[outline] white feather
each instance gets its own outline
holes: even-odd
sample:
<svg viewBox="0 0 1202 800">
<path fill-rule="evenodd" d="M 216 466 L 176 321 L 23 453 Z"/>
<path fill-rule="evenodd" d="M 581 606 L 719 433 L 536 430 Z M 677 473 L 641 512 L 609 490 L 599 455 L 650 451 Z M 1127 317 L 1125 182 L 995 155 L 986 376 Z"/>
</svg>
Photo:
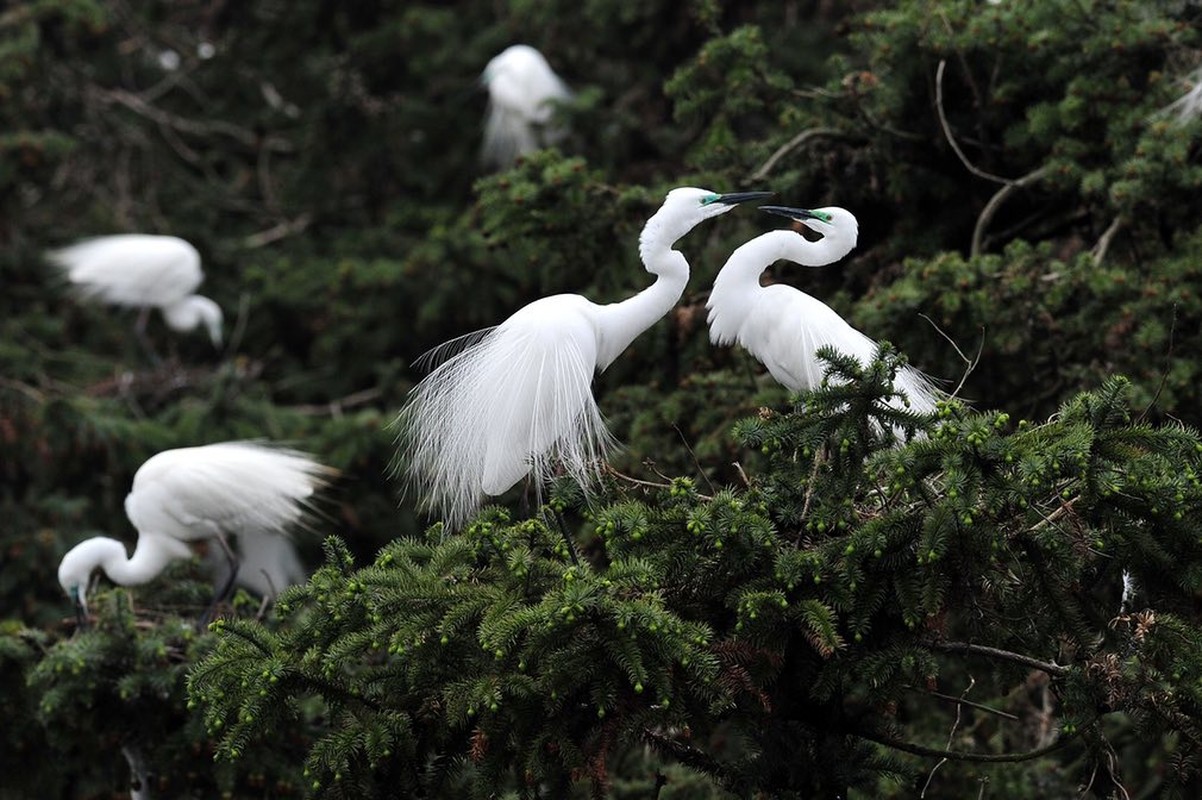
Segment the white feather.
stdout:
<svg viewBox="0 0 1202 800">
<path fill-rule="evenodd" d="M 412 391 L 397 419 L 398 443 L 397 470 L 405 470 L 408 487 L 420 494 L 422 506 L 438 513 L 452 531 L 471 517 L 485 497 L 500 495 L 530 473 L 537 488 L 560 468 L 587 491 L 599 474 L 599 462 L 615 445 L 590 390 L 594 373 L 604 369 L 640 334 L 668 312 L 683 292 L 689 273 L 687 260 L 671 246 L 700 222 L 730 210 L 748 195 L 723 195 L 688 187 L 672 190 L 640 235 L 640 255 L 648 271 L 658 277 L 653 285 L 623 302 L 600 306 L 578 295 L 558 295 L 538 300 L 520 309 L 496 328 L 459 338 L 434 351 L 434 358 L 454 352 Z"/>
<path fill-rule="evenodd" d="M 290 528 L 300 522 L 315 490 L 325 485 L 334 472 L 307 454 L 258 442 L 240 441 L 164 451 L 147 460 L 138 470 L 124 505 L 127 515 L 139 535 L 133 557 L 127 557 L 123 543 L 107 537 L 90 538 L 72 548 L 61 561 L 57 577 L 68 594 L 81 596 L 94 569 L 102 568 L 111 580 L 122 585 L 137 585 L 153 579 L 170 561 L 191 555 L 187 543 L 228 535 L 238 536 L 239 549 L 251 559 L 250 570 L 242 584 L 261 587 L 266 585 L 260 576 L 265 569 L 280 584 L 297 574 L 299 564 L 285 536 Z"/>
<path fill-rule="evenodd" d="M 176 237 L 139 234 L 123 234 L 94 238 L 48 253 L 47 258 L 70 283 L 77 294 L 86 299 L 121 306 L 159 309 L 174 330 L 187 331 L 205 323 L 215 345 L 220 345 L 222 317 L 220 309 L 211 299 L 193 293 L 203 280 L 199 253 L 190 243 Z"/>
<path fill-rule="evenodd" d="M 528 45 L 514 45 L 493 58 L 486 67 L 481 78 L 489 93 L 489 103 L 486 117 L 482 161 L 489 166 L 506 167 L 512 164 L 518 157 L 562 141 L 568 132 L 553 120 L 556 104 L 568 102 L 572 95 L 566 84 L 555 73 L 541 53 Z"/>
<path fill-rule="evenodd" d="M 823 266 L 844 257 L 856 244 L 858 228 L 854 215 L 841 208 L 817 209 L 831 218 L 829 222 L 807 219 L 802 222 L 824 236 L 813 243 L 793 230 L 777 230 L 758 236 L 735 250 L 719 273 L 707 303 L 711 340 L 718 345 L 737 343 L 762 362 L 776 380 L 791 391 L 812 390 L 820 386 L 827 366 L 815 354 L 825 344 L 868 365 L 876 353 L 878 343 L 854 328 L 822 301 L 784 284 L 760 286 L 760 276 L 764 269 L 780 259 L 806 266 Z M 921 413 L 934 412 L 936 402 L 944 396 L 928 377 L 908 364 L 897 373 L 893 386 L 910 400 L 910 410 Z M 901 407 L 902 401 L 895 398 L 890 404 Z"/>
</svg>

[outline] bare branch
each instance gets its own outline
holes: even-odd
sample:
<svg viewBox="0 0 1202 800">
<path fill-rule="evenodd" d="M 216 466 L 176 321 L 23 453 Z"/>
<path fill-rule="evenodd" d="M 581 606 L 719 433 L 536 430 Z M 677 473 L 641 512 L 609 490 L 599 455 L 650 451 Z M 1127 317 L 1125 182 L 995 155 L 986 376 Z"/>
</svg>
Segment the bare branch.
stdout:
<svg viewBox="0 0 1202 800">
<path fill-rule="evenodd" d="M 993 195 L 980 214 L 973 233 L 970 255 L 975 256 L 980 254 L 983 244 L 985 230 L 995 214 L 1005 200 L 1016 191 L 1043 178 L 1050 170 L 1050 165 L 1045 165 L 1019 178 L 1009 182 Z"/>
<path fill-rule="evenodd" d="M 936 72 L 936 108 L 941 126 L 947 140 L 960 160 L 971 173 L 985 179 L 1004 184 L 1010 183 L 1009 179 L 989 173 L 977 167 L 969 161 L 966 155 L 960 147 L 952 132 L 943 107 L 943 77 L 946 66 L 946 59 L 941 59 Z"/>
<path fill-rule="evenodd" d="M 857 731 L 855 735 L 888 747 L 915 755 L 931 758 L 945 758 L 950 760 L 983 763 L 1015 763 L 1036 759 L 1061 749 L 1079 735 L 1079 731 L 1069 734 L 1063 734 L 1052 744 L 1033 750 L 1020 753 L 985 754 L 939 749 L 901 741 L 872 732 Z"/>
<path fill-rule="evenodd" d="M 763 179 L 767 176 L 778 161 L 791 152 L 813 139 L 823 137 L 843 137 L 845 133 L 835 128 L 821 127 L 803 130 L 779 148 L 755 171 L 748 176 L 748 181 L 758 181 Z"/>
<path fill-rule="evenodd" d="M 1065 676 L 1069 668 L 1052 663 L 1043 661 L 1021 654 L 992 647 L 962 642 L 931 642 L 924 645 L 930 649 L 950 653 L 965 653 L 985 656 L 1018 664 L 1042 671 L 1055 676 Z"/>
<path fill-rule="evenodd" d="M 1100 265 L 1103 261 L 1114 237 L 1125 223 L 1122 216 L 1116 216 L 1090 252 L 1096 266 Z"/>
<path fill-rule="evenodd" d="M 372 387 L 323 404 L 299 405 L 284 407 L 289 411 L 301 414 L 314 416 L 327 415 L 337 418 L 341 416 L 344 410 L 366 404 L 380 397 L 383 391 L 378 387 Z"/>
<path fill-rule="evenodd" d="M 956 397 L 966 381 L 978 365 L 983 351 L 985 336 L 984 327 L 981 328 L 981 338 L 977 352 L 974 358 L 970 359 L 966 357 L 953 339 L 945 332 L 926 314 L 918 314 L 924 319 L 953 346 L 959 356 L 966 364 L 966 369 L 954 391 L 950 393 L 950 397 Z"/>
<path fill-rule="evenodd" d="M 1019 721 L 1019 717 L 1008 712 L 979 703 L 966 700 L 962 694 L 960 697 L 949 695 L 935 691 L 913 686 L 905 686 L 907 690 L 927 695 L 936 698 L 967 706 L 998 716 L 1014 721 Z"/>
<path fill-rule="evenodd" d="M 144 117 L 182 132 L 200 136 L 225 135 L 253 149 L 263 148 L 283 152 L 291 152 L 295 149 L 291 142 L 276 136 L 261 136 L 250 129 L 220 120 L 198 120 L 182 117 L 163 110 L 149 103 L 139 95 L 122 89 L 105 89 L 94 85 L 93 90 L 101 99 L 117 103 Z"/>
<path fill-rule="evenodd" d="M 243 241 L 243 246 L 249 249 L 259 248 L 304 231 L 312 221 L 312 215 L 306 212 L 291 220 L 285 220 L 270 228 L 248 236 Z"/>
</svg>

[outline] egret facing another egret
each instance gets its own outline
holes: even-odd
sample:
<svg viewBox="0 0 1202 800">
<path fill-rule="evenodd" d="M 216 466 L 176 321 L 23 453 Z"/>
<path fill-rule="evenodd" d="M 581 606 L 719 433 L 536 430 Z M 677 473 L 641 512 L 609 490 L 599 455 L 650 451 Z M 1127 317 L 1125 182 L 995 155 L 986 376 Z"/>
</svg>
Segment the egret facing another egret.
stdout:
<svg viewBox="0 0 1202 800">
<path fill-rule="evenodd" d="M 84 618 L 86 614 L 86 595 L 92 572 L 99 568 L 114 582 L 123 586 L 140 585 L 153 579 L 173 560 L 190 557 L 189 542 L 216 539 L 231 559 L 230 570 L 218 599 L 228 592 L 240 568 L 225 537 L 236 534 L 240 548 L 256 568 L 269 570 L 266 576 L 250 576 L 246 585 L 279 589 L 296 578 L 294 566 L 289 564 L 290 542 L 264 541 L 284 538 L 289 527 L 300 520 L 310 497 L 336 473 L 307 454 L 247 440 L 163 451 L 149 459 L 135 473 L 132 490 L 125 499 L 126 514 L 139 534 L 133 556 L 128 558 L 124 543 L 108 537 L 95 537 L 79 543 L 64 555 L 58 570 L 58 580 Z"/>
<path fill-rule="evenodd" d="M 220 307 L 211 299 L 193 293 L 203 280 L 199 253 L 191 244 L 177 237 L 140 234 L 121 234 L 90 239 L 47 254 L 48 260 L 60 270 L 82 297 L 114 305 L 140 308 L 144 311 L 138 322 L 138 331 L 141 336 L 147 310 L 158 307 L 168 327 L 182 333 L 204 324 L 215 347 L 221 346 L 223 317 Z"/>
<path fill-rule="evenodd" d="M 543 55 L 536 49 L 527 45 L 513 45 L 489 61 L 480 79 L 490 95 L 482 151 L 484 165 L 502 168 L 510 166 L 518 157 L 558 143 L 566 136 L 566 129 L 554 123 L 555 104 L 569 101 L 572 95 L 567 86 L 552 69 Z"/>
<path fill-rule="evenodd" d="M 836 207 L 807 210 L 763 205 L 760 209 L 795 220 L 823 237 L 812 242 L 794 230 L 774 230 L 748 241 L 733 252 L 717 276 L 707 304 L 711 340 L 715 345 L 738 343 L 760 361 L 780 384 L 793 391 L 812 390 L 821 384 L 825 369 L 815 352 L 824 345 L 856 358 L 864 367 L 873 362 L 878 343 L 854 328 L 824 302 L 787 285 L 760 286 L 760 274 L 777 260 L 788 260 L 804 266 L 819 267 L 840 260 L 857 245 L 858 223 L 852 212 Z M 927 377 L 914 367 L 906 366 L 897 373 L 893 386 L 909 400 L 911 411 L 930 413 L 943 395 Z"/>
<path fill-rule="evenodd" d="M 476 511 L 483 497 L 502 494 L 531 472 L 540 484 L 559 466 L 585 489 L 598 477 L 598 463 L 613 443 L 590 390 L 594 372 L 604 371 L 637 336 L 666 314 L 679 299 L 689 279 L 689 263 L 672 245 L 704 220 L 724 214 L 740 202 L 770 196 L 765 192 L 721 194 L 698 188 L 678 188 L 670 191 L 661 207 L 646 223 L 639 240 L 640 256 L 647 271 L 657 276 L 653 285 L 625 301 L 600 306 L 575 293 L 541 298 L 522 308 L 497 327 L 470 335 L 440 348 L 464 346 L 414 388 L 398 418 L 398 467 L 406 470 L 409 486 L 420 494 L 423 505 L 436 511 L 451 530 L 458 527 Z"/>
</svg>

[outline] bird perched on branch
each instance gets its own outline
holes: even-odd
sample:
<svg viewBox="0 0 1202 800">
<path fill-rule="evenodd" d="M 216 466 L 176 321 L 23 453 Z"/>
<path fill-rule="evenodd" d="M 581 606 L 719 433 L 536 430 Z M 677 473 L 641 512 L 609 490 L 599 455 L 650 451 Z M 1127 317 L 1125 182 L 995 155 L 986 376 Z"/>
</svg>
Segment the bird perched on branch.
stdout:
<svg viewBox="0 0 1202 800">
<path fill-rule="evenodd" d="M 477 510 L 484 496 L 498 496 L 532 473 L 537 487 L 560 468 L 585 488 L 597 479 L 599 463 L 613 443 L 590 389 L 595 372 L 604 371 L 636 337 L 665 315 L 681 297 L 689 276 L 689 263 L 672 245 L 700 223 L 730 211 L 737 203 L 769 196 L 767 192 L 724 194 L 688 187 L 673 189 L 644 227 L 638 245 L 645 269 L 657 277 L 653 285 L 625 301 L 601 305 L 573 293 L 542 298 L 523 307 L 498 326 L 449 342 L 429 354 L 433 361 L 447 358 L 412 391 L 397 420 L 399 449 L 396 468 L 406 471 L 409 487 L 454 530 Z"/>
<path fill-rule="evenodd" d="M 761 272 L 780 259 L 811 267 L 820 267 L 839 261 L 855 247 L 858 234 L 858 222 L 852 213 L 837 206 L 811 210 L 762 205 L 759 209 L 795 220 L 822 237 L 812 242 L 795 230 L 775 230 L 754 238 L 735 249 L 719 273 L 707 302 L 711 341 L 718 345 L 738 343 L 760 361 L 780 384 L 793 391 L 814 390 L 823 381 L 824 367 L 815 352 L 825 344 L 854 357 L 865 367 L 874 360 L 878 343 L 856 329 L 822 301 L 784 284 L 760 286 Z M 912 412 L 929 413 L 943 396 L 927 376 L 908 365 L 896 374 L 893 387 L 908 399 Z"/>
<path fill-rule="evenodd" d="M 567 86 L 552 69 L 543 55 L 536 49 L 527 45 L 513 45 L 489 61 L 481 77 L 481 82 L 488 91 L 489 99 L 481 158 L 486 167 L 507 168 L 520 156 L 558 143 L 565 138 L 567 131 L 553 120 L 556 104 L 568 102 L 573 97 Z"/>
<path fill-rule="evenodd" d="M 142 338 L 150 308 L 159 308 L 167 325 L 177 331 L 186 332 L 204 324 L 215 347 L 221 346 L 223 317 L 220 307 L 211 299 L 194 293 L 203 280 L 199 253 L 191 244 L 177 237 L 141 234 L 120 234 L 89 239 L 47 254 L 48 260 L 59 269 L 79 296 L 112 305 L 141 308 L 136 330 Z"/>
<path fill-rule="evenodd" d="M 94 570 L 99 569 L 112 581 L 123 586 L 141 585 L 155 578 L 171 561 L 191 557 L 190 543 L 212 540 L 221 546 L 229 562 L 222 588 L 216 594 L 214 605 L 226 596 L 237 579 L 241 564 L 235 550 L 245 554 L 248 563 L 268 574 L 250 575 L 242 582 L 253 588 L 279 590 L 297 580 L 295 555 L 287 538 L 289 528 L 301 520 L 313 494 L 337 473 L 305 453 L 251 441 L 236 441 L 162 451 L 146 461 L 137 471 L 125 503 L 126 514 L 139 535 L 131 558 L 120 540 L 98 536 L 79 543 L 65 554 L 58 569 L 58 582 L 76 605 L 81 621 L 86 620 L 88 587 Z M 237 536 L 238 546 L 232 549 L 229 536 Z"/>
</svg>

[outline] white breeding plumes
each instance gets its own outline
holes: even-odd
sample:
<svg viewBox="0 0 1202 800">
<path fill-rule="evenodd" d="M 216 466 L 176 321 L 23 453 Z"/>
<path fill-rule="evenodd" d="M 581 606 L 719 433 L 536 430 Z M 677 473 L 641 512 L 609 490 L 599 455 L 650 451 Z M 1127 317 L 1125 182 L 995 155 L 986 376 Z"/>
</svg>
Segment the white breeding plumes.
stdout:
<svg viewBox="0 0 1202 800">
<path fill-rule="evenodd" d="M 718 345 L 738 343 L 761 361 L 778 382 L 792 391 L 813 390 L 820 385 L 824 375 L 824 363 L 817 358 L 816 351 L 826 344 L 867 366 L 875 356 L 878 343 L 857 330 L 823 302 L 792 287 L 780 284 L 760 286 L 760 274 L 777 260 L 788 260 L 804 266 L 819 267 L 838 261 L 855 247 L 858 233 L 857 219 L 845 209 L 834 207 L 811 210 L 764 206 L 760 209 L 786 216 L 822 235 L 820 240 L 810 241 L 794 230 L 776 230 L 757 237 L 735 249 L 718 275 L 707 303 L 711 340 Z M 922 413 L 933 411 L 942 394 L 919 370 L 906 366 L 897 373 L 893 385 L 909 399 L 911 410 Z"/>
<path fill-rule="evenodd" d="M 211 299 L 193 293 L 203 280 L 199 253 L 191 244 L 177 237 L 140 234 L 123 234 L 93 238 L 49 253 L 47 259 L 58 268 L 81 297 L 118 306 L 159 309 L 169 327 L 184 332 L 205 324 L 214 346 L 220 346 L 222 339 L 222 311 Z"/>
<path fill-rule="evenodd" d="M 647 271 L 657 276 L 653 285 L 626 301 L 600 306 L 578 295 L 564 294 L 540 299 L 520 309 L 499 326 L 446 344 L 435 351 L 435 359 L 451 355 L 413 390 L 398 418 L 398 468 L 405 470 L 409 487 L 420 495 L 423 505 L 439 514 L 450 529 L 456 529 L 478 509 L 483 497 L 499 495 L 533 472 L 537 487 L 559 467 L 586 489 L 598 476 L 599 463 L 613 443 L 591 392 L 593 373 L 604 370 L 637 336 L 666 314 L 680 298 L 689 277 L 689 262 L 671 246 L 701 222 L 729 211 L 739 202 L 766 197 L 769 193 L 718 194 L 698 188 L 680 188 L 670 191 L 661 207 L 647 222 L 640 237 L 640 255 Z"/>
<path fill-rule="evenodd" d="M 553 120 L 556 104 L 569 101 L 572 95 L 566 84 L 555 73 L 539 50 L 527 45 L 513 45 L 489 61 L 480 79 L 490 95 L 485 125 L 482 160 L 486 166 L 504 168 L 509 166 L 520 156 L 561 142 L 567 131 Z"/>
<path fill-rule="evenodd" d="M 1179 124 L 1187 124 L 1202 115 L 1202 67 L 1191 73 L 1184 81 L 1188 88 L 1182 96 L 1161 110 L 1161 114 L 1174 115 Z"/>
<path fill-rule="evenodd" d="M 64 555 L 57 574 L 61 586 L 86 614 L 86 594 L 91 575 L 98 567 L 115 583 L 125 586 L 144 584 L 159 574 L 171 561 L 192 555 L 187 543 L 238 536 L 238 551 L 248 559 L 248 574 L 239 580 L 245 585 L 267 596 L 300 578 L 299 562 L 285 537 L 289 528 L 300 521 L 310 497 L 336 473 L 307 454 L 256 442 L 242 441 L 168 450 L 149 458 L 135 474 L 132 489 L 125 501 L 126 514 L 139 534 L 133 556 L 128 558 L 124 543 L 108 537 L 95 537 L 79 543 Z M 224 578 L 241 571 L 235 563 Z"/>
</svg>

